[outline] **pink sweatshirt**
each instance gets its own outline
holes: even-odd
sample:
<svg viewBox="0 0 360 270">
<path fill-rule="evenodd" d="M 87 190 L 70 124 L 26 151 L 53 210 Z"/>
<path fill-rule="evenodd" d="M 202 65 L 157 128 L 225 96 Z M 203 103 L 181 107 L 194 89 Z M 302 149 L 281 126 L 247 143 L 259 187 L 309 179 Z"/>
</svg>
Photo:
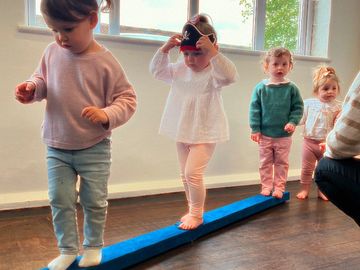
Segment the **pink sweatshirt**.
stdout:
<svg viewBox="0 0 360 270">
<path fill-rule="evenodd" d="M 52 43 L 46 48 L 38 68 L 29 80 L 37 84 L 33 101 L 40 101 L 46 99 L 46 109 L 44 122 L 42 128 L 42 135 L 44 143 L 51 147 L 70 150 L 84 149 L 92 146 L 111 135 L 111 130 L 127 122 L 134 113 L 136 108 L 136 94 L 132 86 L 127 79 L 123 69 L 119 63 L 106 48 L 100 52 L 83 55 L 76 55 L 67 50 L 62 48 L 55 43 Z M 109 119 L 108 127 L 93 123 L 81 116 L 82 110 L 88 106 L 95 106 L 104 110 Z"/>
</svg>

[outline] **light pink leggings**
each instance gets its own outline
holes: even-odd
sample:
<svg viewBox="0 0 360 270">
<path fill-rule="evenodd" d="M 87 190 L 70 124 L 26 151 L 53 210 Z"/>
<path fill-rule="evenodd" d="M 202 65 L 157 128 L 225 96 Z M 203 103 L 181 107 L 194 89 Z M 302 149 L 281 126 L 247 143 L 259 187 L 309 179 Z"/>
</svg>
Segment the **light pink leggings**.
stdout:
<svg viewBox="0 0 360 270">
<path fill-rule="evenodd" d="M 203 175 L 206 168 L 210 160 L 215 149 L 216 144 L 212 143 L 198 144 L 189 144 L 177 142 L 177 148 L 178 158 L 180 166 L 180 174 L 182 179 L 189 208 L 189 214 L 195 217 L 202 218 L 203 215 L 206 192 L 205 186 L 203 180 Z"/>
<path fill-rule="evenodd" d="M 259 144 L 260 165 L 259 169 L 262 187 L 262 190 L 266 190 L 270 192 L 274 189 L 274 190 L 284 192 L 287 179 L 288 171 L 289 166 L 288 161 L 289 154 L 292 142 L 292 138 L 290 137 L 273 138 L 262 135 Z"/>
<path fill-rule="evenodd" d="M 309 185 L 312 183 L 313 173 L 315 169 L 316 163 L 318 161 L 323 157 L 323 154 L 319 146 L 321 142 L 321 141 L 314 140 L 306 138 L 305 137 L 303 141 L 302 154 L 302 166 L 300 182 L 302 184 Z"/>
</svg>

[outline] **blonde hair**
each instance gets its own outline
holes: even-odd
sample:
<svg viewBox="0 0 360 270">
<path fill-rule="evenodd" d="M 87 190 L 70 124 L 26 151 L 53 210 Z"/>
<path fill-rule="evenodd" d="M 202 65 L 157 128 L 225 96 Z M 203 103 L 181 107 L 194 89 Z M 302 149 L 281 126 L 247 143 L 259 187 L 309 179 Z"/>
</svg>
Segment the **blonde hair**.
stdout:
<svg viewBox="0 0 360 270">
<path fill-rule="evenodd" d="M 313 93 L 316 94 L 317 94 L 319 87 L 320 87 L 325 84 L 328 79 L 330 79 L 336 81 L 338 85 L 339 93 L 340 91 L 340 81 L 338 77 L 334 68 L 330 66 L 323 65 L 319 65 L 321 66 L 316 67 L 313 72 Z"/>
<path fill-rule="evenodd" d="M 278 57 L 285 56 L 289 57 L 289 61 L 292 66 L 293 64 L 293 56 L 291 52 L 287 48 L 281 47 L 276 47 L 269 50 L 263 55 L 262 62 L 264 68 L 266 68 L 268 66 L 271 57 Z"/>
</svg>

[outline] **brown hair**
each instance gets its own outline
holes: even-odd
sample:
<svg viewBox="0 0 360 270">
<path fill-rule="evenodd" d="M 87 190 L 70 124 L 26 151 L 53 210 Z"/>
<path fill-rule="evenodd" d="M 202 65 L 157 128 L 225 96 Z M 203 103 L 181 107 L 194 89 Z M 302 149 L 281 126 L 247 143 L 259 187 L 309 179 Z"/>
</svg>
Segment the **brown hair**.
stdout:
<svg viewBox="0 0 360 270">
<path fill-rule="evenodd" d="M 40 7 L 42 14 L 47 16 L 52 19 L 57 20 L 68 22 L 78 22 L 84 19 L 89 16 L 93 11 L 98 12 L 99 6 L 96 0 L 42 0 Z M 100 9 L 104 10 L 108 10 L 111 6 L 111 0 L 105 0 L 106 5 Z"/>
<path fill-rule="evenodd" d="M 328 79 L 331 79 L 337 82 L 339 91 L 340 91 L 340 81 L 338 77 L 334 68 L 330 66 L 322 65 L 320 65 L 316 67 L 313 72 L 313 92 L 315 95 L 318 91 L 319 87 L 320 87 L 324 84 L 325 84 Z"/>
<path fill-rule="evenodd" d="M 264 67 L 264 68 L 268 66 L 271 57 L 275 57 L 288 56 L 289 58 L 290 64 L 294 65 L 293 64 L 293 56 L 291 52 L 287 48 L 281 47 L 276 47 L 267 51 L 263 56 L 262 63 Z"/>
</svg>

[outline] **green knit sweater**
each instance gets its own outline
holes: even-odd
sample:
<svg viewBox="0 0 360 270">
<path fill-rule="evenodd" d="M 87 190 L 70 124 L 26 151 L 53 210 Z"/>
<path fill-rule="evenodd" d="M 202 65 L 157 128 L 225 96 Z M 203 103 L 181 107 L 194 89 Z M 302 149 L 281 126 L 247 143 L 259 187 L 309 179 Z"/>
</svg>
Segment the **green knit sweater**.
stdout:
<svg viewBox="0 0 360 270">
<path fill-rule="evenodd" d="M 267 80 L 264 80 L 256 85 L 253 91 L 250 106 L 249 120 L 252 133 L 260 133 L 266 136 L 275 138 L 291 136 L 292 134 L 287 133 L 284 128 L 287 123 L 291 123 L 297 125 L 301 120 L 303 113 L 303 101 L 298 88 L 294 83 L 290 82 L 285 84 L 275 85 L 266 85 Z"/>
</svg>

